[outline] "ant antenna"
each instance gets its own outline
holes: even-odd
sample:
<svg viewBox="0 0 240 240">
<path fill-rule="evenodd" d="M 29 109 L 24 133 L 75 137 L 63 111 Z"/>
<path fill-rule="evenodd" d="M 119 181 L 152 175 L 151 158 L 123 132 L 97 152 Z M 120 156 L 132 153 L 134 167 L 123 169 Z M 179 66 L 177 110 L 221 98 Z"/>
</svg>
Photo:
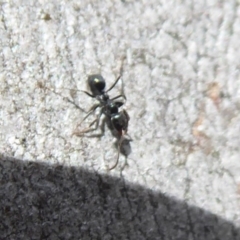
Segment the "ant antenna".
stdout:
<svg viewBox="0 0 240 240">
<path fill-rule="evenodd" d="M 57 92 L 58 89 L 71 90 L 69 91 L 83 92 L 91 97 L 95 97 L 85 91 L 76 89 L 64 88 L 56 88 L 44 86 L 43 84 L 39 83 L 38 82 L 39 88 L 45 89 L 51 92 L 52 92 L 57 95 L 61 97 L 74 105 L 75 105 L 75 107 L 86 113 L 87 112 L 73 101 L 67 97 L 62 96 L 59 92 Z"/>
<path fill-rule="evenodd" d="M 123 67 L 124 61 L 126 57 L 122 57 L 121 62 L 120 70 L 120 74 L 116 80 L 111 87 L 107 90 L 104 92 L 106 93 L 113 89 L 118 82 L 121 78 L 123 73 Z M 122 84 L 122 88 L 121 92 L 123 93 L 123 81 Z M 121 94 L 124 96 L 125 96 L 125 94 Z"/>
<path fill-rule="evenodd" d="M 106 93 L 113 89 L 117 83 L 120 79 L 121 77 L 121 76 L 120 74 L 112 86 L 106 91 L 104 92 Z"/>
</svg>

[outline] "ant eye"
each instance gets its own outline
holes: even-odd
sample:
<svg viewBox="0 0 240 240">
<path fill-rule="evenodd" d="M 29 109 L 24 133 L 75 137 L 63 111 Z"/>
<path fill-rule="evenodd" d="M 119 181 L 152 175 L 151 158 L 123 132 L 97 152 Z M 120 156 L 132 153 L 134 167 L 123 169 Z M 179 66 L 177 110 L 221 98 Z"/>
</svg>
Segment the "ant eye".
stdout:
<svg viewBox="0 0 240 240">
<path fill-rule="evenodd" d="M 105 86 L 106 84 L 104 79 L 101 75 L 95 74 L 97 75 L 92 75 L 88 77 L 88 83 L 91 91 L 95 96 L 100 95 L 104 92 Z"/>
</svg>

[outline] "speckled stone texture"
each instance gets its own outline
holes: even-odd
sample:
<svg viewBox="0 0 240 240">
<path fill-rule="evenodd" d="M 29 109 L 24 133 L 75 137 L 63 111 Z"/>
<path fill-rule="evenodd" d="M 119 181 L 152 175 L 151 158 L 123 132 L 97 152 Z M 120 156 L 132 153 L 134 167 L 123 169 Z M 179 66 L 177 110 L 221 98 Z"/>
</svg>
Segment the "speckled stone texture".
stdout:
<svg viewBox="0 0 240 240">
<path fill-rule="evenodd" d="M 0 239 L 136 239 L 192 240 L 204 239 L 239 240 L 240 214 L 240 54 L 239 44 L 240 34 L 240 10 L 239 1 L 233 0 L 174 0 L 114 0 L 40 0 L 36 1 L 18 0 L 0 0 L 0 114 L 1 194 Z M 78 137 L 72 133 L 86 129 L 98 114 L 93 114 L 80 125 L 87 112 L 96 101 L 79 90 L 88 90 L 87 77 L 91 74 L 101 74 L 106 80 L 107 89 L 119 75 L 123 58 L 121 81 L 109 92 L 110 98 L 119 95 L 122 81 L 127 99 L 123 107 L 130 116 L 128 131 L 133 140 L 128 146 L 129 154 L 127 159 L 121 153 L 118 166 L 111 172 L 106 171 L 115 163 L 117 155 L 116 140 L 101 117 L 100 125 L 104 130 L 102 136 L 99 128 L 92 136 Z"/>
</svg>

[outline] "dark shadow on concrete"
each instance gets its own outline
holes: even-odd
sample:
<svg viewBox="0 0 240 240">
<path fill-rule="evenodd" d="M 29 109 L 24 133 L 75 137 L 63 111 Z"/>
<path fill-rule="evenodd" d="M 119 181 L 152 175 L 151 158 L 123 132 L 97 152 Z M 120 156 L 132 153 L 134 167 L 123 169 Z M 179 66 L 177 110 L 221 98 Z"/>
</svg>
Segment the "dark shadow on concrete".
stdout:
<svg viewBox="0 0 240 240">
<path fill-rule="evenodd" d="M 132 239 L 141 240 L 145 239 L 178 240 L 240 240 L 240 230 L 231 223 L 203 209 L 188 205 L 184 202 L 170 197 L 159 192 L 154 192 L 141 186 L 130 184 L 121 179 L 103 175 L 83 169 L 71 168 L 60 166 L 49 166 L 44 164 L 12 159 L 1 156 L 0 163 L 0 214 L 0 239 L 101 239 L 105 240 L 112 239 Z"/>
</svg>

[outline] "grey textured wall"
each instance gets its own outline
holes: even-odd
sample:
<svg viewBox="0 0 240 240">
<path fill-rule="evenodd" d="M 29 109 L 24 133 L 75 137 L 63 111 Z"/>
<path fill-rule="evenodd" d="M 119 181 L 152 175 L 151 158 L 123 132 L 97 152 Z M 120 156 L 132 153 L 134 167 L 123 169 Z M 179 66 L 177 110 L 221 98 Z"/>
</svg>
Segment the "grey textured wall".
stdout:
<svg viewBox="0 0 240 240">
<path fill-rule="evenodd" d="M 239 207 L 240 181 L 240 113 L 240 81 L 239 74 L 240 52 L 239 46 L 240 32 L 240 12 L 239 1 L 144 1 L 28 1 L 0 1 L 0 151 L 1 155 L 0 170 L 0 196 L 1 212 L 0 235 L 4 239 L 190 239 L 240 239 L 240 211 Z M 86 82 L 88 74 L 101 73 L 106 80 L 107 86 L 111 85 L 120 73 L 123 58 L 122 77 L 127 101 L 124 107 L 130 115 L 129 133 L 134 140 L 127 146 L 130 153 L 127 158 L 121 154 L 118 167 L 108 173 L 107 167 L 113 165 L 117 157 L 116 140 L 107 126 L 102 137 L 79 137 L 73 135 L 74 131 L 86 128 L 94 115 L 78 126 L 88 110 L 95 101 L 78 90 L 87 90 Z M 119 83 L 109 95 L 116 96 L 122 87 Z"/>
</svg>

